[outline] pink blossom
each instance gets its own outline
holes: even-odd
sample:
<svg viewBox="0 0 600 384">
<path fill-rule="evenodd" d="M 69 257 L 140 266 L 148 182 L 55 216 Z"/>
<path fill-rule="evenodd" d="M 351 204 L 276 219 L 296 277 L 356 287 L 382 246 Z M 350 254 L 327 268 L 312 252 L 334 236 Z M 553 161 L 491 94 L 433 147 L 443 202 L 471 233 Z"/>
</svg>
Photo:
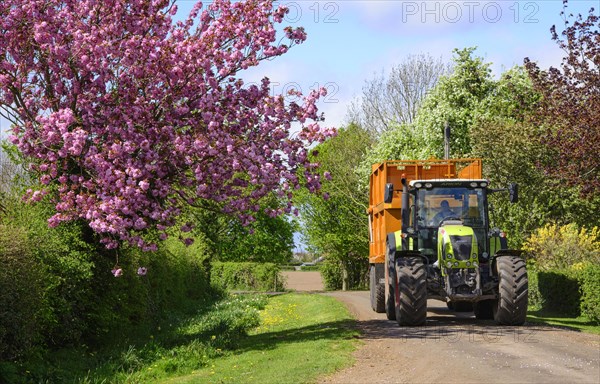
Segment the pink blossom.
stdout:
<svg viewBox="0 0 600 384">
<path fill-rule="evenodd" d="M 94 0 L 80 0 L 67 7 L 63 1 L 41 1 L 3 0 L 0 10 L 0 30 L 7 31 L 0 41 L 0 55 L 3 59 L 0 78 L 0 105 L 13 105 L 15 92 L 24 108 L 17 109 L 11 139 L 51 194 L 56 210 L 48 225 L 56 226 L 65 221 L 86 220 L 109 250 L 125 242 L 151 251 L 157 246 L 144 240 L 147 231 L 164 230 L 177 225 L 178 217 L 188 204 L 218 203 L 224 211 L 250 223 L 250 214 L 263 198 L 273 193 L 282 197 L 284 207 L 293 200 L 293 193 L 305 184 L 296 176 L 300 170 L 307 170 L 306 186 L 312 193 L 320 189 L 317 167 L 308 160 L 308 148 L 335 135 L 336 129 L 321 127 L 317 102 L 326 92 L 322 89 L 304 95 L 297 90 L 290 91 L 296 102 L 273 93 L 269 78 L 263 78 L 259 85 L 246 86 L 237 72 L 283 54 L 307 38 L 304 28 L 276 25 L 285 22 L 286 7 L 276 6 L 274 0 L 213 0 L 207 7 L 198 2 L 184 21 L 174 22 L 175 5 L 168 1 L 114 0 L 106 7 Z M 30 191 L 27 198 L 40 199 L 45 192 Z M 269 213 L 279 216 L 292 209 L 288 206 Z M 51 73 L 52 93 L 45 88 L 47 75 Z M 300 128 L 297 134 L 290 131 L 297 123 Z"/>
<path fill-rule="evenodd" d="M 145 276 L 147 273 L 147 268 L 145 267 L 139 267 L 137 271 L 137 274 L 140 276 Z"/>
<path fill-rule="evenodd" d="M 117 268 L 112 270 L 111 269 L 111 273 L 115 276 L 113 277 L 118 277 L 122 276 L 123 272 L 121 268 Z"/>
</svg>

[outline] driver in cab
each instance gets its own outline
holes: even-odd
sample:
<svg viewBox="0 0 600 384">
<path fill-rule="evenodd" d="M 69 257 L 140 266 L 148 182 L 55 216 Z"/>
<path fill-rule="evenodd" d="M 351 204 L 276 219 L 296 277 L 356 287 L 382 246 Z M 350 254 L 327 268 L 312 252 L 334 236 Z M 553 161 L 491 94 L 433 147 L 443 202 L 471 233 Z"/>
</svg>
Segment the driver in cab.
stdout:
<svg viewBox="0 0 600 384">
<path fill-rule="evenodd" d="M 442 200 L 440 204 L 440 206 L 441 210 L 434 217 L 432 221 L 433 221 L 434 225 L 439 226 L 444 219 L 451 217 L 457 217 L 456 213 L 450 209 L 450 208 L 449 204 L 447 200 Z"/>
</svg>

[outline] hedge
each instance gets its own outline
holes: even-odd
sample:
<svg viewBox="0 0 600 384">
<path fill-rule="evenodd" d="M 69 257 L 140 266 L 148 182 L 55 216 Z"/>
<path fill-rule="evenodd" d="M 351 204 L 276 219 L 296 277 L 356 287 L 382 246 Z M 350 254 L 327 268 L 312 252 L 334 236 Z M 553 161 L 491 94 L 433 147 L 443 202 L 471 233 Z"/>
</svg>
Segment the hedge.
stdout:
<svg viewBox="0 0 600 384">
<path fill-rule="evenodd" d="M 587 265 L 582 271 L 579 276 L 579 280 L 581 289 L 581 313 L 591 320 L 595 321 L 596 323 L 600 323 L 600 266 L 596 265 Z"/>
<path fill-rule="evenodd" d="M 259 291 L 263 292 L 268 291 L 282 291 L 284 288 L 284 280 L 280 272 L 280 268 L 277 264 L 273 263 L 241 262 L 211 262 L 211 284 L 216 287 L 227 290 Z"/>
<path fill-rule="evenodd" d="M 600 285 L 600 266 L 589 264 L 583 264 L 579 263 L 570 268 L 545 271 L 530 270 L 528 274 L 529 278 L 529 306 L 531 310 L 540 310 L 575 317 L 582 315 L 593 321 L 600 323 L 600 296 L 598 292 Z"/>
</svg>

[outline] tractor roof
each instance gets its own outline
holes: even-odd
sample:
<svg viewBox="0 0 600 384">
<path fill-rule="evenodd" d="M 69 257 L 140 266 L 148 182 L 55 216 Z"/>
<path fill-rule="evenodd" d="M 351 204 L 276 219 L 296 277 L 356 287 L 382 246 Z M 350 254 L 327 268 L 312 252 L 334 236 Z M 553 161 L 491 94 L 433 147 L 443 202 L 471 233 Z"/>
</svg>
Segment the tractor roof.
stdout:
<svg viewBox="0 0 600 384">
<path fill-rule="evenodd" d="M 464 186 L 471 187 L 486 187 L 489 185 L 489 181 L 484 179 L 427 179 L 423 180 L 413 180 L 408 183 L 412 187 L 419 188 L 423 186 L 428 187 L 427 184 L 431 184 L 435 187 L 460 187 Z"/>
</svg>

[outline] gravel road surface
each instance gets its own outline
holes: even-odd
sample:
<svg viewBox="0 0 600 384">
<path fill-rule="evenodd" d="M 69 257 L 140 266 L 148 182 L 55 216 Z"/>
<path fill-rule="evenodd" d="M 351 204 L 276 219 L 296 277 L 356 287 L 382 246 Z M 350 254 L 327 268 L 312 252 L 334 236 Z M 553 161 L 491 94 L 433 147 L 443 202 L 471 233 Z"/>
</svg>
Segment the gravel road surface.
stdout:
<svg viewBox="0 0 600 384">
<path fill-rule="evenodd" d="M 519 327 L 496 326 L 493 321 L 477 321 L 471 313 L 455 313 L 448 310 L 444 302 L 429 300 L 427 325 L 422 327 L 398 327 L 397 322 L 385 320 L 385 314 L 377 314 L 370 309 L 369 292 L 333 292 L 326 293 L 344 302 L 357 319 L 363 334 L 361 338 L 364 343 L 355 353 L 356 362 L 353 366 L 323 379 L 322 383 L 499 383 L 600 383 L 600 336 L 532 324 Z"/>
</svg>

